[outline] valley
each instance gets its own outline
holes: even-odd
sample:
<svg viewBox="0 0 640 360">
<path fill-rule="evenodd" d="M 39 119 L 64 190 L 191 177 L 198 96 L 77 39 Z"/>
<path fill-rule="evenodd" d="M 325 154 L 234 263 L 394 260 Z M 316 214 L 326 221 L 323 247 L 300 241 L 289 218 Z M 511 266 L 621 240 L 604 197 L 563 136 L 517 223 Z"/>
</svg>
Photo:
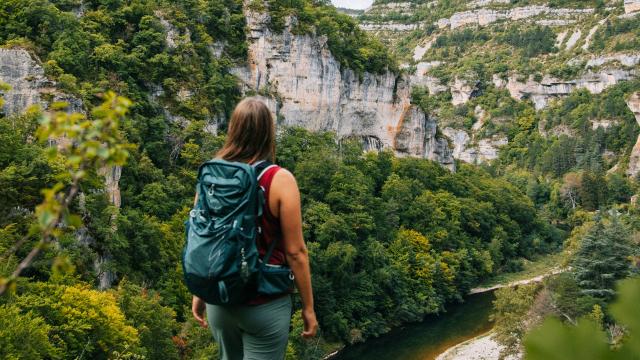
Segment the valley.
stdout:
<svg viewBox="0 0 640 360">
<path fill-rule="evenodd" d="M 184 244 L 184 222 L 191 209 L 198 166 L 215 155 L 224 143 L 230 114 L 242 97 L 255 96 L 268 105 L 277 125 L 276 162 L 294 174 L 302 196 L 303 233 L 310 254 L 316 307 L 322 335 L 312 342 L 303 340 L 299 297 L 295 295 L 287 359 L 319 359 L 342 348 L 337 358 L 433 359 L 448 348 L 491 331 L 503 354 L 537 356 L 529 350 L 562 345 L 535 332 L 549 317 L 557 320 L 557 333 L 585 324 L 603 331 L 582 331 L 602 337 L 582 344 L 605 344 L 604 350 L 623 355 L 636 344 L 636 328 L 624 326 L 634 315 L 611 305 L 619 292 L 616 281 L 638 275 L 640 240 L 640 3 L 636 0 L 446 0 L 376 1 L 363 12 L 335 8 L 326 0 L 5 0 L 0 5 L 0 286 L 0 349 L 0 358 L 191 359 L 216 358 L 220 351 L 208 330 L 199 327 L 190 314 L 191 295 L 183 283 L 181 255 Z"/>
</svg>

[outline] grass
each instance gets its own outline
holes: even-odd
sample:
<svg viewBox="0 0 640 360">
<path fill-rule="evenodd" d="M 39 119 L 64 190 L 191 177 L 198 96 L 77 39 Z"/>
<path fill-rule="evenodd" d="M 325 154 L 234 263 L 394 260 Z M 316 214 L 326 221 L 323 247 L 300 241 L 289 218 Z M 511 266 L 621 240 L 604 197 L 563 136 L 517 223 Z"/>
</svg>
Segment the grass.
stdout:
<svg viewBox="0 0 640 360">
<path fill-rule="evenodd" d="M 501 284 L 506 284 L 514 282 L 533 278 L 549 272 L 552 270 L 561 266 L 564 255 L 562 251 L 560 252 L 541 256 L 532 261 L 524 260 L 524 268 L 522 271 L 511 273 L 506 273 L 500 274 L 478 285 L 477 288 L 486 288 Z"/>
</svg>

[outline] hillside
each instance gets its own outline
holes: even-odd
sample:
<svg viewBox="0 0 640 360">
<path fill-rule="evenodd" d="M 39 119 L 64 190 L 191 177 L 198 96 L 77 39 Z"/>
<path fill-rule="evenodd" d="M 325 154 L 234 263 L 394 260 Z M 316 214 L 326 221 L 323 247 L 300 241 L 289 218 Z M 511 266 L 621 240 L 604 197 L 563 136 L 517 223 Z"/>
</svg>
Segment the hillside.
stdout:
<svg viewBox="0 0 640 360">
<path fill-rule="evenodd" d="M 401 2 L 378 1 L 360 17 L 361 27 L 383 40 L 400 58 L 414 85 L 423 87 L 425 92 L 417 92 L 415 102 L 420 103 L 422 93 L 431 95 L 426 104 L 454 145 L 454 158 L 476 163 L 497 158 L 501 148 L 504 154 L 503 160 L 523 145 L 516 143 L 516 120 L 531 110 L 535 110 L 535 138 L 527 138 L 528 148 L 542 153 L 527 154 L 528 167 L 545 166 L 541 161 L 558 141 L 573 142 L 572 151 L 578 147 L 594 156 L 605 171 L 613 169 L 634 177 L 638 172 L 638 146 L 633 150 L 638 131 L 632 112 L 637 105 L 632 94 L 639 90 L 640 45 L 637 41 L 640 27 L 639 5 L 637 1 L 490 1 L 423 1 Z M 556 101 L 567 97 L 572 100 Z"/>
<path fill-rule="evenodd" d="M 96 358 L 198 359 L 215 357 L 219 352 L 208 331 L 197 326 L 190 314 L 191 297 L 182 281 L 181 252 L 184 242 L 184 222 L 192 205 L 197 168 L 222 146 L 230 113 L 243 96 L 261 96 L 277 121 L 277 162 L 294 173 L 302 194 L 303 229 L 311 257 L 316 307 L 323 337 L 312 343 L 300 340 L 301 312 L 294 313 L 287 359 L 317 359 L 341 347 L 383 335 L 394 328 L 445 312 L 451 303 L 460 302 L 472 288 L 500 274 L 521 270 L 527 261 L 564 248 L 575 250 L 583 230 L 601 208 L 636 215 L 638 186 L 640 102 L 637 2 L 559 1 L 415 1 L 399 3 L 378 1 L 363 14 L 342 13 L 322 0 L 4 0 L 0 4 L 0 287 L 0 350 L 0 358 Z"/>
</svg>

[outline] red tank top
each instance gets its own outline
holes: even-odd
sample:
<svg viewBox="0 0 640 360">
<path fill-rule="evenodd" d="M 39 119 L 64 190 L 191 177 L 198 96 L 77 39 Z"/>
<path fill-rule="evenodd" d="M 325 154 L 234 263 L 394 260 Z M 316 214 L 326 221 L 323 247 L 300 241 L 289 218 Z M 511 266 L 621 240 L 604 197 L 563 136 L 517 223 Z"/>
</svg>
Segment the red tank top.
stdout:
<svg viewBox="0 0 640 360">
<path fill-rule="evenodd" d="M 270 209 L 269 202 L 270 189 L 273 178 L 281 168 L 276 165 L 272 165 L 265 170 L 259 181 L 259 185 L 264 189 L 265 203 L 263 210 L 263 214 L 260 225 L 262 233 L 257 239 L 257 246 L 261 260 L 263 259 L 270 245 L 274 241 L 278 241 L 269 260 L 269 264 L 278 265 L 282 265 L 286 264 L 286 258 L 282 236 L 280 220 L 273 215 Z M 281 297 L 284 295 L 266 296 L 260 295 L 248 302 L 247 305 L 260 305 Z"/>
</svg>

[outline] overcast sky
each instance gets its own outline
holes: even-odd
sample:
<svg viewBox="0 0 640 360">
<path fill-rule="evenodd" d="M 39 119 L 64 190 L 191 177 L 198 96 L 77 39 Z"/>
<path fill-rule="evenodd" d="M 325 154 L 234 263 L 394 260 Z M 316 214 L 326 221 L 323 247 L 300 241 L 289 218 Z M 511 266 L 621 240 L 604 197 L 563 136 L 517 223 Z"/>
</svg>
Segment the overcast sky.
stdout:
<svg viewBox="0 0 640 360">
<path fill-rule="evenodd" d="M 371 5 L 373 2 L 373 0 L 332 0 L 332 2 L 336 7 L 340 7 L 356 9 L 364 9 Z"/>
</svg>

